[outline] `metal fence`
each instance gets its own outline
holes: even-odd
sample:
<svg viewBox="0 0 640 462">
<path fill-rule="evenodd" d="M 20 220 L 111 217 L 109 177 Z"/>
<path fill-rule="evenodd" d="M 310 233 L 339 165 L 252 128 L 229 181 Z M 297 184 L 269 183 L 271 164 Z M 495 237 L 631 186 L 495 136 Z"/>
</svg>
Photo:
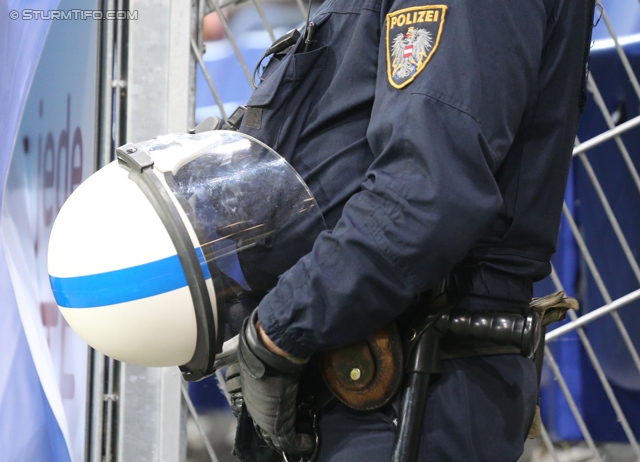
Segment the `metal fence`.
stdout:
<svg viewBox="0 0 640 462">
<path fill-rule="evenodd" d="M 564 226 L 568 227 L 571 239 L 566 244 L 578 248 L 578 283 L 568 288 L 554 267 L 551 280 L 555 289 L 575 292 L 583 305 L 580 313 L 569 312 L 570 321 L 546 334 L 545 362 L 551 371 L 577 427 L 585 448 L 576 459 L 563 458 L 562 441 L 552 437 L 544 427 L 542 437 L 549 455 L 548 460 L 640 460 L 638 416 L 640 409 L 628 405 L 636 399 L 640 380 L 640 358 L 635 344 L 640 340 L 636 329 L 638 301 L 640 297 L 640 269 L 637 262 L 638 246 L 638 228 L 632 225 L 634 216 L 638 216 L 637 199 L 640 192 L 640 180 L 637 169 L 640 158 L 637 141 L 640 119 L 637 110 L 640 99 L 640 86 L 634 71 L 640 68 L 637 51 L 638 38 L 626 45 L 617 35 L 603 5 L 598 0 L 596 17 L 607 29 L 611 39 L 592 47 L 591 70 L 588 83 L 592 120 L 598 119 L 599 131 L 584 129 L 591 138 L 584 140 L 576 139 L 573 168 L 581 177 L 583 188 L 592 188 L 585 196 L 588 200 L 576 207 L 567 196 L 563 209 Z M 587 374 L 598 378 L 600 400 L 580 406 L 575 391 L 564 378 L 577 368 L 585 369 Z M 554 354 L 554 347 L 566 340 L 574 332 L 580 345 L 578 361 L 560 366 Z M 584 417 L 592 413 L 589 407 L 608 407 L 615 415 L 615 421 L 604 433 Z M 622 362 L 629 372 L 622 381 L 611 368 L 611 352 L 609 347 L 624 358 Z M 594 60 L 612 64 L 620 69 L 615 81 L 608 81 L 609 74 L 594 66 Z M 603 97 L 602 87 L 624 87 L 623 95 L 618 94 L 617 100 Z M 581 209 L 597 210 L 598 220 L 581 219 Z M 612 440 L 621 446 L 613 452 L 606 447 Z M 604 317 L 611 318 L 608 326 L 597 321 Z M 608 345 L 602 343 L 603 329 L 607 334 Z M 624 200 L 614 197 L 615 208 L 609 196 L 624 195 Z M 602 241 L 592 239 L 594 234 L 606 236 Z M 628 57 L 629 51 L 635 55 L 633 67 Z M 613 439 L 598 434 L 618 433 Z M 604 75 L 601 81 L 597 75 L 599 70 Z M 596 308 L 594 298 L 602 301 Z M 615 285 L 615 292 L 609 289 L 609 284 Z"/>
<path fill-rule="evenodd" d="M 581 300 L 581 309 L 578 313 L 570 312 L 567 322 L 546 333 L 545 370 L 541 405 L 544 423 L 541 438 L 529 443 L 522 461 L 571 461 L 640 460 L 640 357 L 636 347 L 640 342 L 640 267 L 637 260 L 640 243 L 640 128 L 640 86 L 634 70 L 640 70 L 640 37 L 635 41 L 618 37 L 605 8 L 598 0 L 596 15 L 600 27 L 606 27 L 610 41 L 596 43 L 592 50 L 591 71 L 588 83 L 589 102 L 574 150 L 574 163 L 565 204 L 559 249 L 553 261 L 553 273 L 537 290 L 563 290 Z M 196 122 L 208 115 L 219 115 L 226 119 L 235 105 L 243 103 L 253 90 L 254 70 L 261 53 L 280 33 L 303 23 L 308 13 L 306 1 L 206 0 L 197 5 L 201 32 L 191 42 L 191 50 L 198 64 L 199 72 L 196 94 Z M 198 415 L 185 382 L 182 393 L 189 406 L 191 427 L 197 441 L 191 440 L 190 460 L 234 460 L 228 453 L 229 440 L 221 447 L 211 443 L 210 437 L 230 432 L 232 421 L 221 419 L 211 428 Z M 206 30 L 204 17 L 214 13 L 213 30 Z M 214 41 L 205 41 L 206 37 L 219 37 Z M 193 447 L 201 447 L 198 454 Z"/>
</svg>

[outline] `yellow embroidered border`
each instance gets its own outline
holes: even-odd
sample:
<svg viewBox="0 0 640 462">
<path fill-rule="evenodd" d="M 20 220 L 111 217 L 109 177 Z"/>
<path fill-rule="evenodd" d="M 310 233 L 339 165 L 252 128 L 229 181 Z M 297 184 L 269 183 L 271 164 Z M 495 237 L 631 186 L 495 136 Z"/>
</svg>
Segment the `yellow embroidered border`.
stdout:
<svg viewBox="0 0 640 462">
<path fill-rule="evenodd" d="M 395 88 L 400 89 L 405 87 L 413 81 L 428 64 L 439 45 L 447 10 L 447 5 L 427 5 L 402 9 L 386 15 L 386 43 L 387 65 L 387 71 L 389 83 Z M 394 82 L 394 72 L 392 72 L 393 64 L 391 54 L 390 31 L 395 27 L 401 27 L 413 25 L 412 29 L 417 24 L 433 24 L 438 22 L 438 28 L 435 42 L 432 46 L 425 60 L 417 63 L 415 71 L 405 80 L 399 83 Z M 429 12 L 434 12 L 436 13 L 429 16 Z M 431 18 L 425 22 L 425 17 Z M 419 14 L 424 11 L 423 17 Z M 402 20 L 402 24 L 397 24 Z"/>
</svg>

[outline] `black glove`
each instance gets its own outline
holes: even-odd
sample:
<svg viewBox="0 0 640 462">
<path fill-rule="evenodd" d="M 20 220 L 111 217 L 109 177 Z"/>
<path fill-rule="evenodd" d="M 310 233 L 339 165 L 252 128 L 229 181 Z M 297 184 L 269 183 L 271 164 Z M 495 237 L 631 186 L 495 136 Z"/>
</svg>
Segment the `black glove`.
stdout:
<svg viewBox="0 0 640 462">
<path fill-rule="evenodd" d="M 225 375 L 226 382 L 225 386 L 229 396 L 229 404 L 234 416 L 238 419 L 240 414 L 241 409 L 244 403 L 244 399 L 242 393 L 240 379 L 240 368 L 239 363 L 235 362 L 228 366 Z"/>
<path fill-rule="evenodd" d="M 295 423 L 296 417 L 298 385 L 304 364 L 299 364 L 268 350 L 261 341 L 256 328 L 257 310 L 254 310 L 251 316 L 246 319 L 239 335 L 238 360 L 241 369 L 240 380 L 244 403 L 261 437 L 277 450 L 285 454 L 300 455 L 312 453 L 314 448 L 314 442 L 310 435 L 296 432 Z"/>
<path fill-rule="evenodd" d="M 230 399 L 230 406 L 233 413 L 237 420 L 236 432 L 233 453 L 241 462 L 282 462 L 282 455 L 269 445 L 260 437 L 253 421 L 247 411 L 242 394 L 240 379 L 240 364 L 236 362 L 229 365 L 226 371 L 226 386 Z"/>
</svg>

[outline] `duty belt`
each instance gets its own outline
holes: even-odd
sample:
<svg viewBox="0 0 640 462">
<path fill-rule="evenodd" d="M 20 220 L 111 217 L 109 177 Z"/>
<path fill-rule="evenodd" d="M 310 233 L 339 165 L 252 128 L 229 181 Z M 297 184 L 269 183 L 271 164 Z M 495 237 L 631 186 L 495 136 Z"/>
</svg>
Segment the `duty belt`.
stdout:
<svg viewBox="0 0 640 462">
<path fill-rule="evenodd" d="M 543 328 L 552 322 L 564 319 L 567 310 L 579 308 L 577 301 L 561 292 L 532 300 L 529 312 L 524 315 L 509 313 L 472 313 L 452 310 L 445 306 L 437 313 L 427 316 L 419 330 L 414 330 L 415 334 L 405 349 L 408 359 L 405 372 L 406 380 L 402 402 L 399 431 L 393 457 L 393 462 L 406 462 L 416 460 L 427 388 L 432 377 L 442 372 L 441 360 L 491 354 L 519 353 L 526 357 L 532 357 L 536 363 L 539 381 L 544 345 Z"/>
<path fill-rule="evenodd" d="M 447 304 L 440 305 L 431 303 L 427 314 L 411 322 L 409 327 L 401 322 L 392 323 L 360 342 L 323 353 L 320 362 L 324 381 L 334 397 L 355 410 L 373 410 L 381 407 L 394 398 L 401 386 L 404 376 L 418 370 L 422 373 L 436 374 L 441 372 L 440 361 L 465 357 L 501 354 L 520 354 L 531 358 L 540 340 L 542 331 L 539 313 L 532 309 L 525 315 L 510 312 L 476 313 L 453 309 Z M 421 339 L 428 344 L 420 354 L 414 354 Z"/>
</svg>

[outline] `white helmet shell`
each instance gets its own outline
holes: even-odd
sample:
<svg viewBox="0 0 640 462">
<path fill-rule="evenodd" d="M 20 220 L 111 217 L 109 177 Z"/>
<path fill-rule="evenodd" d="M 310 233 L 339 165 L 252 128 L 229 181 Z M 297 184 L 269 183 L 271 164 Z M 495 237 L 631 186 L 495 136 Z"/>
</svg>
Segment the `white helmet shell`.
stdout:
<svg viewBox="0 0 640 462">
<path fill-rule="evenodd" d="M 278 246 L 272 243 L 294 231 L 305 230 L 307 243 L 301 246 L 297 259 L 309 251 L 314 238 L 325 227 L 320 212 L 308 188 L 286 161 L 260 142 L 237 132 L 213 131 L 194 135 L 168 135 L 136 145 L 130 144 L 118 149 L 118 159 L 91 176 L 72 193 L 55 220 L 50 239 L 48 260 L 50 280 L 56 301 L 67 322 L 91 347 L 120 361 L 145 366 L 184 366 L 186 380 L 198 379 L 213 372 L 214 357 L 221 349 L 224 332 L 224 305 L 229 281 L 247 291 L 252 291 L 251 272 L 265 260 L 276 279 L 287 267 L 278 268 Z M 291 244 L 279 246 L 291 254 Z M 263 267 L 256 274 L 266 274 Z M 265 184 L 273 189 L 265 192 Z"/>
</svg>

